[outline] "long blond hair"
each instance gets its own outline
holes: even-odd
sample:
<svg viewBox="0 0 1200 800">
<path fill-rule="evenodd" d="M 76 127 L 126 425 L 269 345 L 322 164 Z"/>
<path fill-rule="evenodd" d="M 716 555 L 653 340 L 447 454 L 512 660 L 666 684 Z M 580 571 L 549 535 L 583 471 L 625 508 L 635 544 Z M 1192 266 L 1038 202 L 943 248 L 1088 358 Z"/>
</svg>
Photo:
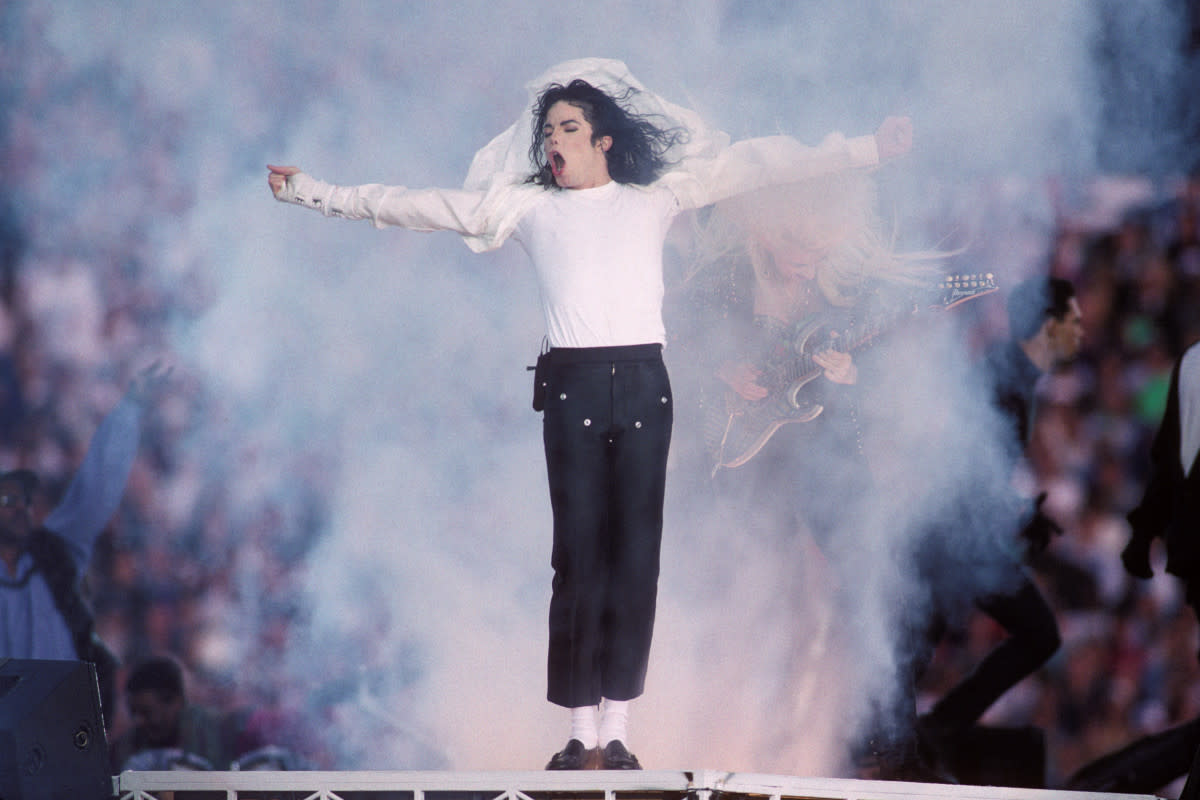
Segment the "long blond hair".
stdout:
<svg viewBox="0 0 1200 800">
<path fill-rule="evenodd" d="M 860 286 L 878 280 L 911 285 L 926 282 L 936 273 L 934 262 L 952 254 L 944 251 L 930 250 L 896 253 L 894 229 L 887 235 L 878 208 L 878 191 L 873 177 L 865 171 L 848 171 L 750 191 L 719 202 L 697 226 L 693 267 L 690 278 L 732 257 L 748 257 L 757 279 L 768 287 L 782 285 L 770 251 L 816 245 L 826 253 L 816 266 L 815 282 L 822 293 L 834 305 L 852 304 Z"/>
</svg>

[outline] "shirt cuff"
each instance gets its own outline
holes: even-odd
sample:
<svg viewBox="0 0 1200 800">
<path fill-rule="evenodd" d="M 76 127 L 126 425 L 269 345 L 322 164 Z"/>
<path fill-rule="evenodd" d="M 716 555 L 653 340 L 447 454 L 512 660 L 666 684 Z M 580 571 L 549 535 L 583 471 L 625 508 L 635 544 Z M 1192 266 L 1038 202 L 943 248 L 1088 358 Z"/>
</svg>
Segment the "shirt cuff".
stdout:
<svg viewBox="0 0 1200 800">
<path fill-rule="evenodd" d="M 301 172 L 287 177 L 283 187 L 275 197 L 280 201 L 315 208 L 323 211 L 323 203 L 317 195 L 321 183 L 308 175 Z"/>
</svg>

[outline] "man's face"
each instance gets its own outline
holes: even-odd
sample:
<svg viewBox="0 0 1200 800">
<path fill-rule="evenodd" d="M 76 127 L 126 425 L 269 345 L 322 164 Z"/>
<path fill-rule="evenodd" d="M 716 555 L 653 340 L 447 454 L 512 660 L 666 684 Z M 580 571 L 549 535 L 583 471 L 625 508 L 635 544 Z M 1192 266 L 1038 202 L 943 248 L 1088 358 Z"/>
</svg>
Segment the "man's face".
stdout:
<svg viewBox="0 0 1200 800">
<path fill-rule="evenodd" d="M 11 544 L 23 544 L 28 538 L 32 526 L 30 509 L 24 486 L 20 481 L 7 480 L 0 482 L 0 542 Z"/>
<path fill-rule="evenodd" d="M 135 727 L 138 731 L 145 745 L 155 748 L 178 746 L 179 742 L 181 716 L 183 708 L 183 697 L 168 697 L 162 692 L 156 689 L 146 689 L 131 693 L 128 699 L 128 707 Z"/>
<path fill-rule="evenodd" d="M 1072 360 L 1078 353 L 1081 347 L 1084 333 L 1080 308 L 1076 298 L 1070 298 L 1068 310 L 1061 320 L 1053 318 L 1049 319 L 1046 324 L 1046 330 L 1052 351 L 1057 362 L 1062 363 Z"/>
<path fill-rule="evenodd" d="M 593 188 L 606 184 L 611 180 L 608 169 L 605 153 L 611 145 L 611 138 L 606 136 L 593 143 L 593 129 L 581 109 L 564 101 L 557 101 L 548 111 L 543 128 L 545 155 L 557 185 L 567 189 L 580 189 Z"/>
</svg>

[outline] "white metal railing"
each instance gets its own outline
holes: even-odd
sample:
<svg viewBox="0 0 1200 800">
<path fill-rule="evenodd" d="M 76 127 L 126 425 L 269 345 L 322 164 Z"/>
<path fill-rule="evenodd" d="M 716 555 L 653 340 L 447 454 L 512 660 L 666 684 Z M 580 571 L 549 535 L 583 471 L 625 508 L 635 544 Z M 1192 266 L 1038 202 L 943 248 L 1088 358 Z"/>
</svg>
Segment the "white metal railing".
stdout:
<svg viewBox="0 0 1200 800">
<path fill-rule="evenodd" d="M 348 800 L 420 800 L 681 800 L 956 800 L 1152 800 L 1154 796 L 1015 788 L 796 777 L 700 770 L 696 771 L 460 772 L 416 771 L 364 771 L 126 772 L 114 778 L 114 796 L 122 800 L 206 800 L 223 796 L 224 800 Z"/>
</svg>

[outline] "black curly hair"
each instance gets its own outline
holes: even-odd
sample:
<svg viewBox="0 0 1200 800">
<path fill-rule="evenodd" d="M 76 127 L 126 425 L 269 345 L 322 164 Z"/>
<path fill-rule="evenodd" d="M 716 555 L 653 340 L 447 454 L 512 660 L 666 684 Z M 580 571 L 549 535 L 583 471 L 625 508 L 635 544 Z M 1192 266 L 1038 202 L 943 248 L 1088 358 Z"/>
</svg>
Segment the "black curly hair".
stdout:
<svg viewBox="0 0 1200 800">
<path fill-rule="evenodd" d="M 647 117 L 628 110 L 623 104 L 638 91 L 632 87 L 616 98 L 580 79 L 576 79 L 565 85 L 555 83 L 545 89 L 533 105 L 533 139 L 528 153 L 535 169 L 526 181 L 546 187 L 557 186 L 545 156 L 543 127 L 550 109 L 557 102 L 564 101 L 580 109 L 593 131 L 592 142 L 609 135 L 613 144 L 606 153 L 609 175 L 615 182 L 645 185 L 651 183 L 670 165 L 665 154 L 675 145 L 686 141 L 687 133 L 683 128 L 659 128 Z"/>
</svg>

